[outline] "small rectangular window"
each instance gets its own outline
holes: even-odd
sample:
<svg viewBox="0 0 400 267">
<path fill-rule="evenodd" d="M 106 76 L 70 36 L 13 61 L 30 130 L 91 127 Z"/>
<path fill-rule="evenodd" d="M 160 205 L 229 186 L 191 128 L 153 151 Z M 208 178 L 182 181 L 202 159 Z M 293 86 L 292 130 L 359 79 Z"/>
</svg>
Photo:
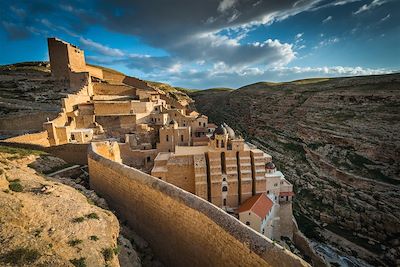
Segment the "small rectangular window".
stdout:
<svg viewBox="0 0 400 267">
<path fill-rule="evenodd" d="M 166 140 L 168 143 L 169 139 L 169 136 L 167 134 L 166 136 Z"/>
<path fill-rule="evenodd" d="M 181 135 L 181 142 L 185 141 L 184 140 L 184 136 L 182 135 Z"/>
</svg>

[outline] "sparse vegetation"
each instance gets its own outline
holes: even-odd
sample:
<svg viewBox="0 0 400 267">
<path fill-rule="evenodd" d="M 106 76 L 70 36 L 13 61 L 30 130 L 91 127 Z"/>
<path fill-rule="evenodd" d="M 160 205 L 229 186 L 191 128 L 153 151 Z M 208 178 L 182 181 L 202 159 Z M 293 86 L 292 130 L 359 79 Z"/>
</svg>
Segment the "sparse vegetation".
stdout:
<svg viewBox="0 0 400 267">
<path fill-rule="evenodd" d="M 68 241 L 68 246 L 69 244 L 72 248 L 73 247 L 77 245 L 82 243 L 83 241 L 79 239 L 73 239 Z"/>
<path fill-rule="evenodd" d="M 81 216 L 82 217 L 77 217 L 72 219 L 72 222 L 75 223 L 80 223 L 84 221 L 85 219 L 85 218 Z"/>
<path fill-rule="evenodd" d="M 34 263 L 37 259 L 39 259 L 41 255 L 40 254 L 37 250 L 24 248 L 18 248 L 16 249 L 11 251 L 4 254 L 0 256 L 0 262 L 4 263 L 5 264 L 9 264 L 15 266 L 26 265 Z"/>
<path fill-rule="evenodd" d="M 82 257 L 78 259 L 74 259 L 70 260 L 71 264 L 72 264 L 76 267 L 85 267 L 87 266 L 85 260 L 87 259 L 83 257 Z"/>
<path fill-rule="evenodd" d="M 8 146 L 0 145 L 0 153 L 14 154 L 13 159 L 17 159 L 25 157 L 31 155 L 44 155 L 48 153 L 42 151 L 29 149 L 20 148 Z M 11 157 L 7 158 L 10 159 L 10 158 Z"/>
<path fill-rule="evenodd" d="M 86 218 L 91 219 L 97 219 L 98 221 L 99 217 L 97 214 L 98 213 L 93 213 L 95 212 L 85 215 Z"/>
<path fill-rule="evenodd" d="M 113 248 L 104 248 L 103 250 L 102 248 L 102 253 L 105 261 L 109 261 L 113 259 L 114 255 L 114 251 Z"/>
<path fill-rule="evenodd" d="M 93 241 L 98 241 L 99 239 L 96 235 L 92 235 L 88 238 Z"/>
<path fill-rule="evenodd" d="M 120 248 L 118 245 L 117 247 L 113 248 L 113 251 L 115 255 L 118 255 L 119 254 L 121 249 Z"/>
<path fill-rule="evenodd" d="M 12 181 L 9 185 L 9 189 L 15 192 L 22 192 L 23 190 L 23 186 L 18 182 L 20 181 Z"/>
</svg>

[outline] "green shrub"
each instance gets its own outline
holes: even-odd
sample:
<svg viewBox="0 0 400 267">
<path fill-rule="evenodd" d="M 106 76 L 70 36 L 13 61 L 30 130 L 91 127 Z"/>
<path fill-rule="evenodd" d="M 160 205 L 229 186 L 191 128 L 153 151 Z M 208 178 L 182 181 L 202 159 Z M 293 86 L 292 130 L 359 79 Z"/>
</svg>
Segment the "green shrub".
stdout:
<svg viewBox="0 0 400 267">
<path fill-rule="evenodd" d="M 96 213 L 91 213 L 84 216 L 89 219 L 97 219 L 98 221 L 99 217 Z"/>
<path fill-rule="evenodd" d="M 74 223 L 80 223 L 84 221 L 86 219 L 83 217 L 75 217 L 77 218 L 73 218 L 72 221 Z"/>
<path fill-rule="evenodd" d="M 41 256 L 39 252 L 36 250 L 24 248 L 18 248 L 16 249 L 11 251 L 7 253 L 0 256 L 0 262 L 14 266 L 17 266 L 31 264 L 33 263 Z"/>
<path fill-rule="evenodd" d="M 23 187 L 17 180 L 16 182 L 14 181 L 9 184 L 9 189 L 15 192 L 21 192 L 23 191 Z"/>
<path fill-rule="evenodd" d="M 10 192 L 9 189 L 6 189 L 2 191 L 5 193 L 9 193 Z"/>
<path fill-rule="evenodd" d="M 87 266 L 85 260 L 87 258 L 82 257 L 78 259 L 73 259 L 69 261 L 76 267 L 85 267 Z"/>
<path fill-rule="evenodd" d="M 72 247 L 76 246 L 77 245 L 82 243 L 83 241 L 79 239 L 73 239 L 69 241 L 68 240 L 68 244 Z"/>
<path fill-rule="evenodd" d="M 105 260 L 105 261 L 109 261 L 113 259 L 114 255 L 114 252 L 112 248 L 104 248 L 103 250 L 102 248 L 102 253 Z"/>
<path fill-rule="evenodd" d="M 99 240 L 99 238 L 95 235 L 93 235 L 89 237 L 89 239 L 95 241 Z"/>
<path fill-rule="evenodd" d="M 113 251 L 115 255 L 118 255 L 119 254 L 121 249 L 120 248 L 118 245 L 117 247 L 113 248 Z"/>
</svg>

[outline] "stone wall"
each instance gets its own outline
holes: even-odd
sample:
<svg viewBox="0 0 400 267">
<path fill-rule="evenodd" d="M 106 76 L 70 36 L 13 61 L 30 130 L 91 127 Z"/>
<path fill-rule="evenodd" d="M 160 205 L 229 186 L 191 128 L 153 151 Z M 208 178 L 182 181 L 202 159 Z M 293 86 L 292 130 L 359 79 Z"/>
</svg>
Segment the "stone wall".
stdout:
<svg viewBox="0 0 400 267">
<path fill-rule="evenodd" d="M 133 87 L 121 84 L 116 84 L 98 83 L 94 83 L 93 86 L 94 94 L 97 95 L 113 95 L 128 96 L 132 96 L 136 95 L 136 91 Z"/>
<path fill-rule="evenodd" d="M 73 144 L 69 143 L 67 144 L 66 144 L 55 146 L 48 147 L 45 151 L 51 154 L 64 160 L 69 163 L 77 164 L 82 165 L 86 165 L 87 163 L 87 154 L 88 144 Z"/>
<path fill-rule="evenodd" d="M 43 128 L 43 123 L 47 121 L 47 117 L 51 120 L 58 116 L 58 111 L 49 112 L 45 112 L 39 111 L 41 112 L 33 112 L 28 114 L 8 116 L 0 117 L 0 133 L 7 135 L 16 135 L 31 132 L 41 131 Z"/>
<path fill-rule="evenodd" d="M 15 143 L 28 144 L 37 145 L 45 147 L 47 147 L 50 145 L 47 138 L 48 136 L 46 131 L 42 131 L 42 132 L 27 134 L 14 137 L 4 140 L 4 142 L 11 143 Z"/>
<path fill-rule="evenodd" d="M 105 69 L 103 69 L 103 79 L 109 82 L 114 83 L 122 83 L 126 76 L 120 73 L 115 72 L 113 71 L 109 71 Z"/>
<path fill-rule="evenodd" d="M 88 73 L 89 71 L 90 76 L 93 76 L 100 79 L 103 79 L 103 70 L 100 68 L 86 64 L 85 68 Z"/>
<path fill-rule="evenodd" d="M 96 148 L 97 144 L 93 143 L 89 148 L 88 159 L 91 187 L 99 194 L 107 200 L 109 204 L 119 215 L 121 219 L 126 221 L 132 228 L 148 241 L 156 255 L 168 266 L 307 266 L 306 262 L 246 226 L 217 207 L 200 198 L 181 189 L 135 169 L 108 159 L 97 153 Z"/>
</svg>

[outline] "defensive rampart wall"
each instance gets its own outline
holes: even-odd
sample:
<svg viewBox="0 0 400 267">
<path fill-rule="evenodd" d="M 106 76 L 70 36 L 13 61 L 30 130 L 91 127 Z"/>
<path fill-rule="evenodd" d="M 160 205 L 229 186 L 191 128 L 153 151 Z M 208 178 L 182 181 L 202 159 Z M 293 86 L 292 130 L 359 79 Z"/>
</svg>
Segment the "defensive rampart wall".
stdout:
<svg viewBox="0 0 400 267">
<path fill-rule="evenodd" d="M 265 237 L 246 226 L 220 209 L 206 201 L 177 187 L 128 166 L 106 158 L 109 154 L 101 155 L 101 151 L 108 151 L 100 148 L 105 143 L 91 143 L 88 152 L 88 159 L 91 187 L 99 194 L 107 200 L 109 205 L 117 212 L 122 220 L 126 220 L 130 227 L 139 233 L 147 240 L 157 256 L 168 266 L 292 266 L 307 266 L 306 262 Z"/>
</svg>

